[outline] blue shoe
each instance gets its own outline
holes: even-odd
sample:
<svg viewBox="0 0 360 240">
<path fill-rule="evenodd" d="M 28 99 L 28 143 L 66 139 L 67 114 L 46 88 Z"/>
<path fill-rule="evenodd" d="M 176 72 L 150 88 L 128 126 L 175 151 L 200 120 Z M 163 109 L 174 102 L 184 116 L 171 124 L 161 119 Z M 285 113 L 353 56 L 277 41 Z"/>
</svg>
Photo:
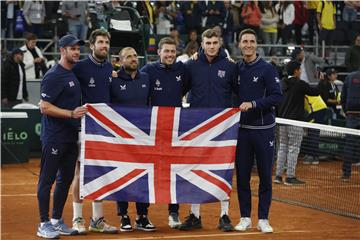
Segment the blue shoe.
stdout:
<svg viewBox="0 0 360 240">
<path fill-rule="evenodd" d="M 53 226 L 50 222 L 51 221 L 46 221 L 42 227 L 39 223 L 39 226 L 37 232 L 37 236 L 40 237 L 50 239 L 58 239 L 60 236 L 58 232 L 58 231 L 55 230 Z"/>
<path fill-rule="evenodd" d="M 59 219 L 58 223 L 54 225 L 53 226 L 54 229 L 61 235 L 77 235 L 78 233 L 78 231 L 74 229 L 70 228 L 64 223 L 63 219 Z"/>
</svg>

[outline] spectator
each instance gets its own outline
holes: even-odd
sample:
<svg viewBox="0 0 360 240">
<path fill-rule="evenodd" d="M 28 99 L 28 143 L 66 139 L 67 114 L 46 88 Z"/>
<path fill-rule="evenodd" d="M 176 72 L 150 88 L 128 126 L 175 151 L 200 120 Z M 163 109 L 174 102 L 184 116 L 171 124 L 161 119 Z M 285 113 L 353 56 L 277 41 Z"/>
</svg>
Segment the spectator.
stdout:
<svg viewBox="0 0 360 240">
<path fill-rule="evenodd" d="M 347 68 L 347 69 L 349 72 L 356 71 L 360 68 L 360 33 L 358 33 L 355 40 L 355 44 L 348 49 L 346 53 L 345 60 L 345 65 Z"/>
<path fill-rule="evenodd" d="M 184 63 L 185 62 L 190 59 L 191 56 L 196 53 L 199 47 L 200 46 L 196 43 L 198 42 L 189 42 L 186 46 L 183 54 L 177 57 L 176 62 L 180 61 Z"/>
<path fill-rule="evenodd" d="M 5 36 L 9 38 L 13 38 L 14 36 L 14 31 L 16 16 L 16 11 L 19 11 L 19 8 L 18 1 L 12 0 L 8 0 L 10 1 L 1 1 L 2 19 L 2 24 L 6 25 L 5 31 L 6 29 L 6 34 L 1 36 Z M 3 11 L 4 9 L 4 13 Z"/>
<path fill-rule="evenodd" d="M 68 22 L 68 31 L 72 34 L 76 36 L 80 39 L 84 40 L 87 38 L 88 24 L 88 3 L 85 1 L 63 1 L 62 8 L 62 12 L 64 17 L 67 18 Z"/>
<path fill-rule="evenodd" d="M 222 26 L 224 21 L 225 15 L 225 7 L 224 2 L 220 1 L 208 1 L 203 3 L 204 5 L 203 16 L 206 17 L 205 28 L 211 28 L 217 25 L 221 25 Z"/>
<path fill-rule="evenodd" d="M 317 84 L 319 80 L 317 75 L 320 73 L 317 70 L 317 66 L 318 66 L 322 67 L 325 63 L 324 59 L 318 57 L 313 54 L 309 53 L 305 53 L 304 49 L 299 48 L 295 48 L 293 52 L 292 53 L 292 60 L 296 60 L 300 62 L 301 62 L 301 74 L 300 79 L 311 84 Z"/>
<path fill-rule="evenodd" d="M 279 20 L 279 16 L 275 10 L 274 6 L 272 5 L 272 1 L 265 1 L 264 4 L 263 12 L 261 14 L 261 23 L 260 28 L 262 29 L 262 33 L 264 44 L 271 44 L 275 45 L 277 40 L 278 35 L 277 26 Z M 273 54 L 272 49 L 271 47 L 267 47 L 266 49 L 265 47 L 265 55 L 269 55 Z"/>
<path fill-rule="evenodd" d="M 224 1 L 225 9 L 225 14 L 224 23 L 222 27 L 223 37 L 223 41 L 225 48 L 230 49 L 230 45 L 233 41 L 234 25 L 234 21 L 231 4 L 230 1 L 226 1 L 228 0 Z"/>
<path fill-rule="evenodd" d="M 42 29 L 44 25 L 44 23 L 46 12 L 44 0 L 35 0 L 37 1 L 31 0 L 27 0 L 24 2 L 23 11 L 24 17 L 26 21 L 28 28 L 29 31 L 34 34 L 41 37 L 42 35 Z"/>
<path fill-rule="evenodd" d="M 157 34 L 168 35 L 173 27 L 175 27 L 175 18 L 176 16 L 175 7 L 173 6 L 174 2 L 168 1 L 156 1 L 155 3 L 156 9 L 155 7 L 156 24 Z"/>
<path fill-rule="evenodd" d="M 280 2 L 276 4 L 275 8 L 279 15 L 279 26 L 280 30 L 279 30 L 282 41 L 282 44 L 285 45 L 289 42 L 290 39 L 292 34 L 293 22 L 295 18 L 295 10 L 294 5 L 292 2 L 288 1 L 283 1 L 285 2 Z M 286 52 L 286 47 L 283 47 L 283 54 L 287 53 Z"/>
<path fill-rule="evenodd" d="M 320 42 L 325 41 L 326 46 L 327 45 L 332 45 L 333 43 L 333 33 L 336 27 L 336 8 L 332 1 L 326 0 L 322 1 L 320 1 L 317 8 L 317 19 L 320 32 Z"/>
<path fill-rule="evenodd" d="M 261 13 L 260 9 L 258 5 L 258 1 L 248 1 L 250 2 L 246 2 L 242 9 L 241 16 L 243 20 L 244 26 L 244 28 L 250 28 L 254 30 L 258 36 L 260 35 L 259 33 L 261 21 Z"/>
<path fill-rule="evenodd" d="M 343 21 L 346 25 L 345 31 L 346 39 L 346 44 L 350 44 L 354 36 L 354 31 L 353 33 L 352 29 L 356 29 L 356 25 L 358 25 L 357 20 L 356 22 L 358 10 L 360 10 L 360 1 L 351 1 L 345 0 L 344 3 L 344 7 L 342 10 L 342 19 Z"/>
<path fill-rule="evenodd" d="M 23 100 L 28 101 L 28 94 L 26 84 L 26 75 L 24 66 L 23 62 L 24 55 L 24 51 L 20 49 L 15 49 L 7 58 L 2 65 L 1 74 L 1 108 L 11 108 L 17 104 L 22 103 Z"/>
<path fill-rule="evenodd" d="M 47 60 L 46 59 L 43 55 L 40 49 L 36 46 L 37 42 L 37 37 L 35 34 L 29 33 L 26 37 L 25 44 L 21 48 L 24 52 L 25 50 L 24 59 L 25 69 L 26 71 L 27 79 L 36 79 L 40 78 L 46 74 L 47 70 L 46 64 Z"/>
<path fill-rule="evenodd" d="M 306 4 L 307 4 L 308 22 L 307 20 L 308 26 L 308 30 L 309 44 L 312 45 L 314 44 L 313 40 L 315 31 L 318 32 L 318 26 L 317 17 L 316 10 L 317 12 L 318 1 L 307 1 Z"/>
<path fill-rule="evenodd" d="M 307 21 L 308 16 L 307 15 L 307 11 L 305 7 L 305 2 L 301 1 L 294 1 L 295 13 L 295 18 L 293 24 L 294 24 L 295 32 L 295 36 L 296 44 L 299 45 L 303 43 L 302 38 L 302 29 L 304 25 Z"/>
<path fill-rule="evenodd" d="M 278 116 L 283 118 L 302 121 L 305 120 L 304 103 L 304 98 L 306 94 L 308 95 L 315 96 L 319 94 L 319 89 L 310 87 L 310 85 L 304 81 L 300 79 L 301 73 L 301 63 L 297 61 L 291 61 L 286 65 L 288 76 L 283 79 L 282 87 L 284 95 L 284 99 L 280 105 L 278 111 Z M 287 125 L 280 125 L 280 140 L 279 149 L 277 155 L 276 176 L 274 182 L 278 184 L 282 183 L 282 174 L 285 161 L 287 162 L 286 169 L 286 174 L 287 176 L 284 183 L 287 185 L 294 185 L 303 184 L 306 183 L 296 178 L 295 172 L 298 156 L 300 149 L 303 136 L 303 129 L 302 127 Z"/>
<path fill-rule="evenodd" d="M 175 54 L 180 55 L 182 53 L 185 47 L 185 45 L 184 41 L 180 38 L 178 30 L 175 28 L 171 28 L 169 36 L 173 39 L 174 39 L 174 40 L 176 44 L 176 49 L 177 53 Z"/>
<path fill-rule="evenodd" d="M 353 72 L 346 77 L 342 91 L 341 98 L 341 102 L 343 109 L 346 114 L 346 127 L 354 129 L 360 129 L 360 73 L 359 68 L 357 71 Z M 347 135 L 346 139 L 346 143 L 344 151 L 344 160 L 342 168 L 343 172 L 342 179 L 344 181 L 349 181 L 351 174 L 351 164 L 359 163 L 360 155 L 359 148 L 360 140 L 359 136 L 351 135 Z"/>
<path fill-rule="evenodd" d="M 191 30 L 188 35 L 188 42 L 187 40 L 186 45 L 190 42 L 196 42 L 200 47 L 200 42 L 198 38 L 198 34 L 196 30 Z"/>
<path fill-rule="evenodd" d="M 340 104 L 340 93 L 338 88 L 335 82 L 337 79 L 337 73 L 335 69 L 334 68 L 330 68 L 326 70 L 326 73 L 323 80 L 319 82 L 320 92 L 321 97 L 328 107 L 331 108 L 336 117 L 335 118 L 335 119 L 340 117 L 340 110 L 337 108 Z"/>
<path fill-rule="evenodd" d="M 180 4 L 180 11 L 183 13 L 185 26 L 185 32 L 188 33 L 193 30 L 194 30 L 198 33 L 200 33 L 201 29 L 201 18 L 202 12 L 201 3 L 198 1 L 181 1 Z"/>
</svg>

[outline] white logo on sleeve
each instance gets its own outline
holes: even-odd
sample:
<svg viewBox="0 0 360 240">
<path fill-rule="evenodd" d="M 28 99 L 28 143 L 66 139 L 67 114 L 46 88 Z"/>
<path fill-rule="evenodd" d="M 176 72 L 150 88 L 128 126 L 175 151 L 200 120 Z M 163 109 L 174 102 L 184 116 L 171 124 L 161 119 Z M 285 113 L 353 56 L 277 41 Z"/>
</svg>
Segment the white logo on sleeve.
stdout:
<svg viewBox="0 0 360 240">
<path fill-rule="evenodd" d="M 274 141 L 269 141 L 269 146 L 272 147 L 274 146 Z"/>
<path fill-rule="evenodd" d="M 181 75 L 177 76 L 176 75 L 176 80 L 177 82 L 181 81 Z"/>
<path fill-rule="evenodd" d="M 146 88 L 146 84 L 142 84 L 142 88 Z"/>
<path fill-rule="evenodd" d="M 88 87 L 96 87 L 95 82 L 95 80 L 92 76 L 89 81 Z"/>
<path fill-rule="evenodd" d="M 258 77 L 253 76 L 255 77 L 253 77 L 253 82 L 257 83 L 258 81 Z"/>
<path fill-rule="evenodd" d="M 51 148 L 51 154 L 54 155 L 58 155 L 58 149 Z"/>
<path fill-rule="evenodd" d="M 120 85 L 120 90 L 122 91 L 126 90 L 126 85 Z"/>
<path fill-rule="evenodd" d="M 41 96 L 44 98 L 50 98 L 50 96 L 45 93 L 41 93 Z"/>
<path fill-rule="evenodd" d="M 75 86 L 75 84 L 72 80 L 71 82 L 70 80 L 69 85 L 71 87 Z"/>
<path fill-rule="evenodd" d="M 278 83 L 280 82 L 280 79 L 277 77 L 275 77 L 275 82 Z"/>
</svg>

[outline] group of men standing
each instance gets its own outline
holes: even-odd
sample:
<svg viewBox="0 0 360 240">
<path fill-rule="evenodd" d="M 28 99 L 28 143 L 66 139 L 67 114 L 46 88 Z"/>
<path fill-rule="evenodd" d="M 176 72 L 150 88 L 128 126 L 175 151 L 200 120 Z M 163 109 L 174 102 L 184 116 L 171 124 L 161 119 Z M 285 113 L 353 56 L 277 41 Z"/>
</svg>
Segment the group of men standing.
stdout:
<svg viewBox="0 0 360 240">
<path fill-rule="evenodd" d="M 229 201 L 222 201 L 218 228 L 224 231 L 245 231 L 251 227 L 251 195 L 250 180 L 253 163 L 256 158 L 260 180 L 258 216 L 258 229 L 263 232 L 274 232 L 268 221 L 272 192 L 272 168 L 274 152 L 275 130 L 275 117 L 274 108 L 281 102 L 282 94 L 279 80 L 276 69 L 256 54 L 257 40 L 255 32 L 249 29 L 242 31 L 239 36 L 239 46 L 243 55 L 243 61 L 236 63 L 229 59 L 221 47 L 220 38 L 216 32 L 210 29 L 203 32 L 201 47 L 195 57 L 184 64 L 176 61 L 176 44 L 173 39 L 166 37 L 160 40 L 158 47 L 159 61 L 147 64 L 139 71 L 137 51 L 130 47 L 123 48 L 118 55 L 123 65 L 117 73 L 113 73 L 111 64 L 107 61 L 110 45 L 110 36 L 107 31 L 99 29 L 91 33 L 89 41 L 92 52 L 86 59 L 79 61 L 80 46 L 85 43 L 71 35 L 66 35 L 59 40 L 61 59 L 44 77 L 41 86 L 42 135 L 43 149 L 38 187 L 38 199 L 41 221 L 36 235 L 46 238 L 56 238 L 60 235 L 73 235 L 86 233 L 85 223 L 82 213 L 82 202 L 79 197 L 79 187 L 78 136 L 80 123 L 79 119 L 86 114 L 86 103 L 115 103 L 142 106 L 161 106 L 182 107 L 182 97 L 189 92 L 190 107 L 213 108 L 226 108 L 234 106 L 233 99 L 236 95 L 241 113 L 236 161 L 237 185 L 241 217 L 239 222 L 234 228 L 229 217 Z M 181 224 L 178 204 L 169 204 L 169 227 L 184 230 L 202 228 L 200 212 L 200 204 L 192 204 L 189 216 Z M 101 201 L 93 201 L 92 206 L 93 212 L 88 231 L 108 233 L 117 233 L 117 228 L 105 222 Z M 148 218 L 148 203 L 136 203 L 137 216 L 133 227 L 146 231 L 153 231 L 157 229 Z M 69 228 L 62 220 L 62 213 L 72 179 L 73 181 L 73 228 Z M 120 219 L 120 231 L 133 231 L 128 211 L 128 202 L 117 202 L 118 212 Z M 56 178 L 52 218 L 49 219 L 50 190 Z"/>
</svg>

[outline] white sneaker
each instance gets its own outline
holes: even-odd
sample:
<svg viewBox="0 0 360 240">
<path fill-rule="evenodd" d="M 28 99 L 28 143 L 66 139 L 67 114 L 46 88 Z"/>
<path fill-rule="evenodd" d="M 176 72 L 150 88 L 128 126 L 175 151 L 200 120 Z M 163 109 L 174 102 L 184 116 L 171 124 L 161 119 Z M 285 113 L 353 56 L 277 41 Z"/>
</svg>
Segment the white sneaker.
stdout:
<svg viewBox="0 0 360 240">
<path fill-rule="evenodd" d="M 264 233 L 271 233 L 273 232 L 273 228 L 270 225 L 268 219 L 259 219 L 257 227 L 257 229 Z"/>
<path fill-rule="evenodd" d="M 168 220 L 168 224 L 171 228 L 175 229 L 173 228 L 177 228 L 181 225 L 181 221 L 180 221 L 178 213 L 173 212 L 169 214 Z"/>
<path fill-rule="evenodd" d="M 235 226 L 235 230 L 238 231 L 246 231 L 246 230 L 251 228 L 252 226 L 251 218 L 247 217 L 242 217 L 241 219 L 240 217 L 240 222 Z"/>
<path fill-rule="evenodd" d="M 79 217 L 73 220 L 73 226 L 72 228 L 78 231 L 79 234 L 86 234 L 85 220 L 83 218 Z"/>
</svg>

